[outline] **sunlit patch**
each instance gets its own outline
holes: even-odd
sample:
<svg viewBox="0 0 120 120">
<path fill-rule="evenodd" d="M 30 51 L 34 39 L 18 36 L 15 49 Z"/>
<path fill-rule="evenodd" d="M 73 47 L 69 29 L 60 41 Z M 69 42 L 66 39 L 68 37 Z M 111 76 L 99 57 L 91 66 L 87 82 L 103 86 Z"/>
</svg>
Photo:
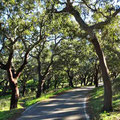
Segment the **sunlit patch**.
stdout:
<svg viewBox="0 0 120 120">
<path fill-rule="evenodd" d="M 84 117 L 81 116 L 71 115 L 69 117 L 65 117 L 64 120 L 79 120 Z"/>
<path fill-rule="evenodd" d="M 43 105 L 43 107 L 51 107 L 59 105 L 57 104 L 45 104 L 47 105 Z"/>
</svg>

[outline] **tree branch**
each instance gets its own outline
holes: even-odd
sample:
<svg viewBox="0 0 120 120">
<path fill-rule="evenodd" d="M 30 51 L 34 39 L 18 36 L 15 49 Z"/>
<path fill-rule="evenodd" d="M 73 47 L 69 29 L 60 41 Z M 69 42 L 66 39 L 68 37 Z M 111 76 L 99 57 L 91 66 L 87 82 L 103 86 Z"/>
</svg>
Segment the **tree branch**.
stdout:
<svg viewBox="0 0 120 120">
<path fill-rule="evenodd" d="M 13 50 L 11 50 L 8 58 L 7 65 L 6 63 L 7 68 L 10 68 L 12 63 L 13 54 Z"/>
<path fill-rule="evenodd" d="M 89 6 L 85 0 L 82 0 L 83 2 L 91 11 L 96 12 L 98 10 L 96 8 L 94 9 Z"/>
<path fill-rule="evenodd" d="M 17 71 L 15 75 L 15 78 L 19 77 L 22 71 L 27 63 L 27 60 L 29 52 L 30 51 L 26 52 L 26 54 L 25 54 L 23 63 L 19 69 Z"/>
<path fill-rule="evenodd" d="M 43 77 L 45 77 L 49 71 L 50 68 L 53 62 L 54 57 L 58 54 L 54 54 L 51 56 L 51 60 L 45 72 L 44 73 Z M 60 43 L 63 38 L 61 39 L 57 42 L 56 43 L 56 39 L 60 37 L 59 36 L 57 37 L 55 35 L 55 42 L 54 51 L 55 49 L 59 43 Z"/>
<path fill-rule="evenodd" d="M 116 15 L 120 12 L 120 8 L 118 9 L 110 16 L 108 16 L 106 20 L 102 22 L 100 22 L 89 27 L 92 29 L 99 29 L 104 27 L 102 26 L 109 24 L 114 17 L 116 17 Z"/>
<path fill-rule="evenodd" d="M 93 29 L 100 29 L 104 27 L 102 26 L 109 24 L 111 22 L 112 18 L 113 18 L 120 12 L 120 8 L 116 10 L 113 14 L 109 16 L 105 16 L 107 19 L 106 20 L 90 26 L 89 27 L 87 23 L 85 23 L 85 22 L 81 17 L 79 12 L 74 8 L 70 2 L 70 0 L 67 0 L 66 7 L 64 9 L 60 11 L 54 10 L 56 14 L 57 13 L 67 12 L 71 14 L 72 14 L 75 18 L 77 22 L 78 22 L 82 29 L 90 33 L 91 31 L 92 33 Z M 85 0 L 81 0 L 83 1 L 84 1 L 84 2 L 91 10 L 95 11 L 97 10 L 93 9 L 86 4 Z"/>
</svg>

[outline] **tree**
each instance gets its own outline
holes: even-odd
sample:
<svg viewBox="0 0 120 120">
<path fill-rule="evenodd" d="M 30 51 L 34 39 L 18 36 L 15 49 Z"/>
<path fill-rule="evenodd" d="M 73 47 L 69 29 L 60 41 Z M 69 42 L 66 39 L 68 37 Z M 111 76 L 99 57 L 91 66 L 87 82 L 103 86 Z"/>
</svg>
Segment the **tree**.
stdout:
<svg viewBox="0 0 120 120">
<path fill-rule="evenodd" d="M 54 35 L 54 37 L 52 34 L 52 38 L 49 37 L 50 40 L 51 38 L 53 42 L 54 40 L 54 44 L 51 45 L 52 49 L 51 47 L 51 55 L 48 54 L 50 53 L 46 51 L 49 51 L 47 47 L 46 49 L 46 44 L 47 46 L 49 45 L 45 43 L 47 43 L 47 40 L 44 40 L 43 43 L 36 48 L 36 56 L 34 55 L 30 55 L 37 60 L 38 77 L 39 81 L 38 82 L 37 92 L 36 96 L 37 98 L 41 96 L 42 91 L 43 91 L 46 78 L 49 73 L 50 69 L 50 68 L 52 65 L 54 61 L 54 57 L 60 53 L 55 51 L 57 50 L 56 49 L 60 42 L 61 42 L 62 38 L 60 38 L 59 34 L 58 36 Z M 46 61 L 46 58 L 47 60 L 49 56 L 49 61 Z"/>
<path fill-rule="evenodd" d="M 70 41 L 69 39 L 67 40 L 62 41 L 61 49 L 64 49 L 64 53 L 63 51 L 59 56 L 58 63 L 59 61 L 59 66 L 63 67 L 62 68 L 62 71 L 63 69 L 66 73 L 68 77 L 69 85 L 70 87 L 74 87 L 73 80 L 77 71 L 78 67 L 77 67 L 80 61 L 78 59 L 79 56 L 77 56 L 77 52 L 79 52 L 75 50 L 77 46 L 76 47 L 74 46 L 77 42 L 77 40 L 74 40 Z"/>
<path fill-rule="evenodd" d="M 1 16 L 2 14 L 1 21 L 1 26 L 0 31 L 1 39 L 0 37 L 1 48 L 0 53 L 1 51 L 0 58 L 0 68 L 7 71 L 7 75 L 9 80 L 10 87 L 12 91 L 11 101 L 10 105 L 10 109 L 18 108 L 17 107 L 17 105 L 19 97 L 18 80 L 19 77 L 22 71 L 27 63 L 28 56 L 30 52 L 35 46 L 39 44 L 42 38 L 41 37 L 38 31 L 37 26 L 36 20 L 40 19 L 34 17 L 35 12 L 33 8 L 34 8 L 36 4 L 32 0 L 30 3 L 28 1 L 20 1 L 15 3 L 15 1 L 9 1 L 7 2 L 3 1 L 2 4 L 5 9 L 2 9 Z M 38 32 L 38 36 L 34 36 L 34 32 L 35 33 Z M 29 4 L 29 6 L 28 7 L 28 2 Z M 22 7 L 21 5 L 22 3 Z"/>
<path fill-rule="evenodd" d="M 103 109 L 107 111 L 111 111 L 112 109 L 112 91 L 110 79 L 109 75 L 109 71 L 107 65 L 105 57 L 101 47 L 96 33 L 97 33 L 97 30 L 101 30 L 104 26 L 109 24 L 117 15 L 120 11 L 120 8 L 117 9 L 110 4 L 111 2 L 109 0 L 105 2 L 103 1 L 98 2 L 97 0 L 91 5 L 90 1 L 81 0 L 79 3 L 79 1 L 75 1 L 73 0 L 71 3 L 71 0 L 67 0 L 65 1 L 51 1 L 52 7 L 52 12 L 57 13 L 68 13 L 74 16 L 75 19 L 80 26 L 81 29 L 84 30 L 87 35 L 89 35 L 89 41 L 93 44 L 99 59 L 102 72 L 102 75 L 104 83 L 104 105 Z M 93 23 L 95 24 L 90 25 L 85 22 L 81 16 L 84 15 L 86 17 L 88 13 L 89 15 L 89 11 L 90 9 L 94 16 L 99 14 L 101 16 L 102 20 L 98 19 L 99 20 L 94 20 L 93 18 Z M 61 9 L 62 7 L 63 9 L 59 11 L 53 7 L 57 4 L 59 4 L 58 8 L 61 4 Z M 77 5 L 72 3 L 74 3 L 77 2 Z M 79 5 L 81 6 L 80 8 L 78 7 Z M 65 7 L 62 6 L 63 5 L 65 5 Z M 102 12 L 105 11 L 105 13 Z M 98 8 L 97 6 L 98 4 Z M 49 2 L 50 4 L 50 1 Z"/>
</svg>

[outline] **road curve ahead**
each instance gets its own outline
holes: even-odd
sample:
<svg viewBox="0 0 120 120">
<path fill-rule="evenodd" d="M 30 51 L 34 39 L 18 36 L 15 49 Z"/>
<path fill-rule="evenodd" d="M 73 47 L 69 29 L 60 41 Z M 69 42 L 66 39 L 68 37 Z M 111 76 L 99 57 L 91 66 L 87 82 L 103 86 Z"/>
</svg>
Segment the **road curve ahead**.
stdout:
<svg viewBox="0 0 120 120">
<path fill-rule="evenodd" d="M 89 117 L 86 112 L 86 94 L 89 93 L 87 92 L 93 88 L 94 87 L 87 87 L 85 88 L 77 88 L 69 91 L 65 93 L 54 98 L 51 98 L 50 100 L 38 103 L 29 108 L 23 113 L 21 117 L 16 120 L 89 120 Z"/>
</svg>

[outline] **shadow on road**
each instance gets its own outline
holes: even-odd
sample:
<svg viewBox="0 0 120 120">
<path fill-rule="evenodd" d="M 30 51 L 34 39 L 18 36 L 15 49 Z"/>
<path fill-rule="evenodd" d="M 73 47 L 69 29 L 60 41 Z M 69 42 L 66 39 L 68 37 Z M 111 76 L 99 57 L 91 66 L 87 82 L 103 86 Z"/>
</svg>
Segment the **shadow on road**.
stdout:
<svg viewBox="0 0 120 120">
<path fill-rule="evenodd" d="M 84 111 L 84 99 L 86 96 L 89 90 L 91 90 L 91 88 L 77 88 L 64 94 L 56 97 L 54 98 L 52 98 L 48 101 L 42 102 L 37 104 L 33 107 L 30 109 L 24 112 L 22 117 L 17 120 L 86 120 L 85 114 Z"/>
</svg>

